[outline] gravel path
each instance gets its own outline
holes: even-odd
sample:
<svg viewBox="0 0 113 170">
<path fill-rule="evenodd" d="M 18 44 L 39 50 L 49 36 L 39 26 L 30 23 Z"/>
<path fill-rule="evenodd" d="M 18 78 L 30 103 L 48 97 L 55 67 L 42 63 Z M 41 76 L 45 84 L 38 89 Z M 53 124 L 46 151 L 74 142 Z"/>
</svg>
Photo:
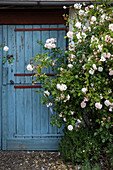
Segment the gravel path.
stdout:
<svg viewBox="0 0 113 170">
<path fill-rule="evenodd" d="M 59 152 L 51 152 L 45 151 L 47 152 L 41 151 L 0 151 L 0 170 L 36 170 L 67 170 L 75 170 L 79 169 L 77 167 L 71 168 L 73 167 L 69 164 L 66 166 L 61 159 L 60 154 Z"/>
</svg>

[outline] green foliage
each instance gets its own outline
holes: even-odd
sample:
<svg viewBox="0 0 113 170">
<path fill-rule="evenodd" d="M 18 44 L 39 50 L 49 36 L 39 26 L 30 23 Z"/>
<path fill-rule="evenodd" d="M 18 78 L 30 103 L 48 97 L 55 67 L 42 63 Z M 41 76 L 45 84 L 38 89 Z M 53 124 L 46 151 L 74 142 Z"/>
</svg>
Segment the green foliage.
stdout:
<svg viewBox="0 0 113 170">
<path fill-rule="evenodd" d="M 101 147 L 100 140 L 99 142 L 97 137 L 96 139 L 93 135 L 92 131 L 90 131 L 86 128 L 84 127 L 80 127 L 80 128 L 73 131 L 74 132 L 69 132 L 66 130 L 64 131 L 64 135 L 59 146 L 59 149 L 61 153 L 62 157 L 66 163 L 68 161 L 74 163 L 80 162 L 84 162 L 84 160 L 88 160 L 92 161 L 96 160 L 96 162 L 100 153 L 100 149 Z"/>
<path fill-rule="evenodd" d="M 51 124 L 60 127 L 63 125 L 65 126 L 64 137 L 63 137 L 60 145 L 60 149 L 62 156 L 65 161 L 70 161 L 73 163 L 77 162 L 81 162 L 84 160 L 97 161 L 98 158 L 104 147 L 112 143 L 113 141 L 113 23 L 112 25 L 113 17 L 113 7 L 106 3 L 97 5 L 96 3 L 93 5 L 83 6 L 80 4 L 74 4 L 75 12 L 74 17 L 72 21 L 70 21 L 67 15 L 64 15 L 65 20 L 67 20 L 67 25 L 72 24 L 73 30 L 68 32 L 66 38 L 68 38 L 68 51 L 67 49 L 63 55 L 63 51 L 55 45 L 56 40 L 53 38 L 47 40 L 45 46 L 43 42 L 38 42 L 43 48 L 46 52 L 37 55 L 33 60 L 33 66 L 35 74 L 35 78 L 34 83 L 38 81 L 43 83 L 43 90 L 44 94 L 42 98 L 42 103 L 47 105 L 48 108 L 54 105 L 54 112 L 57 114 L 53 114 L 52 117 Z M 43 73 L 43 68 L 50 68 L 55 75 L 54 78 Z M 76 128 L 79 128 L 78 132 Z"/>
<path fill-rule="evenodd" d="M 7 55 L 1 58 L 3 58 L 3 63 L 6 63 L 8 60 L 8 64 L 9 64 L 13 63 L 14 59 L 15 58 L 11 55 L 12 56 L 9 55 Z"/>
</svg>

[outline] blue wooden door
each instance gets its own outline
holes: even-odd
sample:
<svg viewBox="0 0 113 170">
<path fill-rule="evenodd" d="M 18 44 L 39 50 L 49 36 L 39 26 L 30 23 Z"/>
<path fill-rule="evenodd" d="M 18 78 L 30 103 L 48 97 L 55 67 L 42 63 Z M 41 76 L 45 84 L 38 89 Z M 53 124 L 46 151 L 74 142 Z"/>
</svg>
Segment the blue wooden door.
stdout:
<svg viewBox="0 0 113 170">
<path fill-rule="evenodd" d="M 56 127 L 52 127 L 50 124 L 50 116 L 53 112 L 52 108 L 48 108 L 40 103 L 42 94 L 38 94 L 34 91 L 41 90 L 40 88 L 13 88 L 20 86 L 32 86 L 32 76 L 25 76 L 30 71 L 27 71 L 26 67 L 30 62 L 30 57 L 36 56 L 37 52 L 42 52 L 42 48 L 37 44 L 37 40 L 45 42 L 47 39 L 52 37 L 57 39 L 57 46 L 64 48 L 66 45 L 66 41 L 64 38 L 66 31 L 64 30 L 59 30 L 49 31 L 51 30 L 43 31 L 15 31 L 15 29 L 26 29 L 49 28 L 65 28 L 65 25 L 7 25 L 1 25 L 0 28 L 1 33 L 0 36 L 3 46 L 7 45 L 9 48 L 8 54 L 14 56 L 15 60 L 13 65 L 3 64 L 3 71 L 2 94 L 2 149 L 5 150 L 58 150 L 58 143 L 60 139 L 62 134 L 62 130 L 60 130 Z M 50 73 L 50 70 L 45 69 L 43 72 Z M 4 56 L 7 53 L 3 51 L 2 55 Z M 20 76 L 14 76 L 20 74 Z M 25 74 L 23 77 L 21 74 Z"/>
</svg>

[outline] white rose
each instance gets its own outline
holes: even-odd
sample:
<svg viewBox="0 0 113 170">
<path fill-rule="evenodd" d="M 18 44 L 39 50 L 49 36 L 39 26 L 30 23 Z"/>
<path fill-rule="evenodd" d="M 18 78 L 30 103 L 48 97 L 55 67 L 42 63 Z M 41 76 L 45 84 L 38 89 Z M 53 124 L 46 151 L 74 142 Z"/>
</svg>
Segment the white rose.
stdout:
<svg viewBox="0 0 113 170">
<path fill-rule="evenodd" d="M 68 121 L 66 119 L 66 118 L 63 118 L 64 122 Z"/>
<path fill-rule="evenodd" d="M 68 67 L 71 68 L 74 66 L 72 64 L 68 64 Z"/>
<path fill-rule="evenodd" d="M 91 5 L 88 7 L 94 9 L 94 5 Z"/>
<path fill-rule="evenodd" d="M 46 91 L 44 91 L 44 96 L 47 96 L 45 95 L 49 96 L 50 94 L 48 90 Z"/>
<path fill-rule="evenodd" d="M 70 95 L 68 94 L 66 97 L 67 101 L 68 100 L 70 99 Z"/>
<path fill-rule="evenodd" d="M 29 63 L 27 66 L 27 70 L 30 71 L 34 70 L 33 69 L 33 68 Z"/>
<path fill-rule="evenodd" d="M 87 86 L 86 88 L 82 88 L 81 91 L 86 94 L 87 90 L 88 92 Z"/>
<path fill-rule="evenodd" d="M 93 75 L 94 74 L 94 70 L 92 69 L 90 69 L 89 72 L 89 74 Z"/>
<path fill-rule="evenodd" d="M 113 70 L 110 70 L 109 75 L 112 76 L 113 74 Z"/>
<path fill-rule="evenodd" d="M 109 109 L 109 110 L 111 113 L 113 108 L 111 106 Z"/>
<path fill-rule="evenodd" d="M 110 28 L 113 32 L 113 24 L 110 24 L 109 26 L 109 30 Z"/>
<path fill-rule="evenodd" d="M 59 84 L 57 84 L 57 89 L 60 90 L 61 85 Z"/>
<path fill-rule="evenodd" d="M 79 14 L 80 16 L 84 14 L 84 10 L 79 10 Z"/>
<path fill-rule="evenodd" d="M 65 6 L 63 6 L 63 9 L 67 9 L 67 7 Z"/>
<path fill-rule="evenodd" d="M 111 105 L 110 101 L 109 100 L 105 100 L 104 104 L 107 106 Z"/>
<path fill-rule="evenodd" d="M 106 58 L 102 56 L 100 60 L 101 61 L 106 61 Z"/>
<path fill-rule="evenodd" d="M 95 106 L 97 109 L 101 109 L 102 108 L 102 104 L 99 103 L 101 102 L 97 102 L 96 104 L 95 102 Z"/>
<path fill-rule="evenodd" d="M 101 53 L 103 45 L 98 45 L 99 50 Z"/>
<path fill-rule="evenodd" d="M 51 43 L 51 39 L 47 39 L 46 42 L 47 44 Z"/>
<path fill-rule="evenodd" d="M 71 115 L 74 115 L 74 111 L 70 111 Z"/>
<path fill-rule="evenodd" d="M 52 44 L 50 43 L 48 43 L 48 47 L 46 48 L 51 49 L 52 49 Z"/>
<path fill-rule="evenodd" d="M 73 126 L 72 125 L 68 125 L 68 130 L 72 131 L 73 130 Z"/>
<path fill-rule="evenodd" d="M 49 107 L 49 104 L 47 102 L 46 106 Z"/>
<path fill-rule="evenodd" d="M 7 52 L 9 49 L 7 46 L 4 46 L 3 50 Z"/>
<path fill-rule="evenodd" d="M 103 68 L 102 67 L 98 67 L 98 71 L 101 72 L 103 71 Z"/>
<path fill-rule="evenodd" d="M 109 53 L 107 53 L 106 56 L 108 58 L 110 58 L 111 54 Z"/>
<path fill-rule="evenodd" d="M 81 39 L 80 31 L 77 35 L 76 33 L 77 39 Z"/>
<path fill-rule="evenodd" d="M 96 21 L 96 17 L 94 16 L 92 16 L 91 19 L 92 22 Z"/>
<path fill-rule="evenodd" d="M 97 70 L 96 64 L 93 64 L 93 69 L 96 70 Z"/>
<path fill-rule="evenodd" d="M 61 114 L 60 112 L 59 117 L 62 117 L 62 113 Z"/>
<path fill-rule="evenodd" d="M 61 86 L 63 90 L 66 90 L 67 88 L 68 87 L 64 84 L 61 85 Z"/>
<path fill-rule="evenodd" d="M 75 46 L 74 40 L 73 42 L 72 40 L 69 44 L 69 48 L 74 48 Z"/>
<path fill-rule="evenodd" d="M 86 103 L 84 102 L 82 102 L 81 105 L 82 108 L 85 108 L 86 107 Z"/>
<path fill-rule="evenodd" d="M 82 5 L 80 3 L 76 3 L 75 5 L 74 3 L 74 8 L 77 9 L 81 9 Z"/>
<path fill-rule="evenodd" d="M 76 122 L 81 123 L 81 120 L 79 119 L 76 120 L 78 121 Z"/>
<path fill-rule="evenodd" d="M 84 36 L 85 39 L 87 35 L 83 32 L 82 31 L 82 35 Z"/>
<path fill-rule="evenodd" d="M 106 53 L 102 53 L 101 56 L 102 57 L 106 58 Z"/>
<path fill-rule="evenodd" d="M 54 44 L 53 43 L 51 47 L 53 48 L 56 48 L 56 45 Z"/>
<path fill-rule="evenodd" d="M 92 28 L 88 27 L 88 30 L 91 31 L 91 29 Z"/>
<path fill-rule="evenodd" d="M 67 33 L 67 37 L 69 38 L 73 38 L 73 32 L 69 31 Z"/>
<path fill-rule="evenodd" d="M 107 15 L 104 14 L 100 16 L 102 17 L 100 18 L 105 19 L 105 16 Z"/>
<path fill-rule="evenodd" d="M 48 48 L 48 44 L 45 44 L 44 47 L 47 48 Z"/>
<path fill-rule="evenodd" d="M 75 25 L 75 27 L 79 28 L 80 30 L 81 26 L 81 22 L 77 22 Z"/>
<path fill-rule="evenodd" d="M 52 106 L 52 103 L 50 101 L 49 106 Z"/>
<path fill-rule="evenodd" d="M 87 31 L 87 27 L 85 25 L 83 28 L 84 31 Z"/>
</svg>

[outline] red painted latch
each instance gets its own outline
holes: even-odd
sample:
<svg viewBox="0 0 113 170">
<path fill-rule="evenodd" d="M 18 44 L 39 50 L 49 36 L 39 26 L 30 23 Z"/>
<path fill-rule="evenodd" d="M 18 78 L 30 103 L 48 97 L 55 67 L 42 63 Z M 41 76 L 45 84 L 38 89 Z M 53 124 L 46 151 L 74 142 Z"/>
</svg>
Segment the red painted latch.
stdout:
<svg viewBox="0 0 113 170">
<path fill-rule="evenodd" d="M 34 76 L 36 74 L 34 73 L 29 73 L 31 74 L 27 73 L 16 73 L 18 74 L 14 74 L 14 76 Z M 47 73 L 44 75 L 51 76 L 55 76 L 57 74 L 53 73 Z"/>
<path fill-rule="evenodd" d="M 27 29 L 16 29 L 13 31 L 53 31 L 57 30 L 55 31 L 60 30 L 58 31 L 63 30 L 69 31 L 68 30 L 70 29 L 66 28 L 41 28 L 29 29 L 25 28 Z"/>
<path fill-rule="evenodd" d="M 39 85 L 30 86 L 26 85 L 28 86 L 24 85 L 26 86 L 14 86 L 14 88 L 20 88 L 18 89 L 29 88 L 41 88 L 43 86 Z"/>
</svg>

